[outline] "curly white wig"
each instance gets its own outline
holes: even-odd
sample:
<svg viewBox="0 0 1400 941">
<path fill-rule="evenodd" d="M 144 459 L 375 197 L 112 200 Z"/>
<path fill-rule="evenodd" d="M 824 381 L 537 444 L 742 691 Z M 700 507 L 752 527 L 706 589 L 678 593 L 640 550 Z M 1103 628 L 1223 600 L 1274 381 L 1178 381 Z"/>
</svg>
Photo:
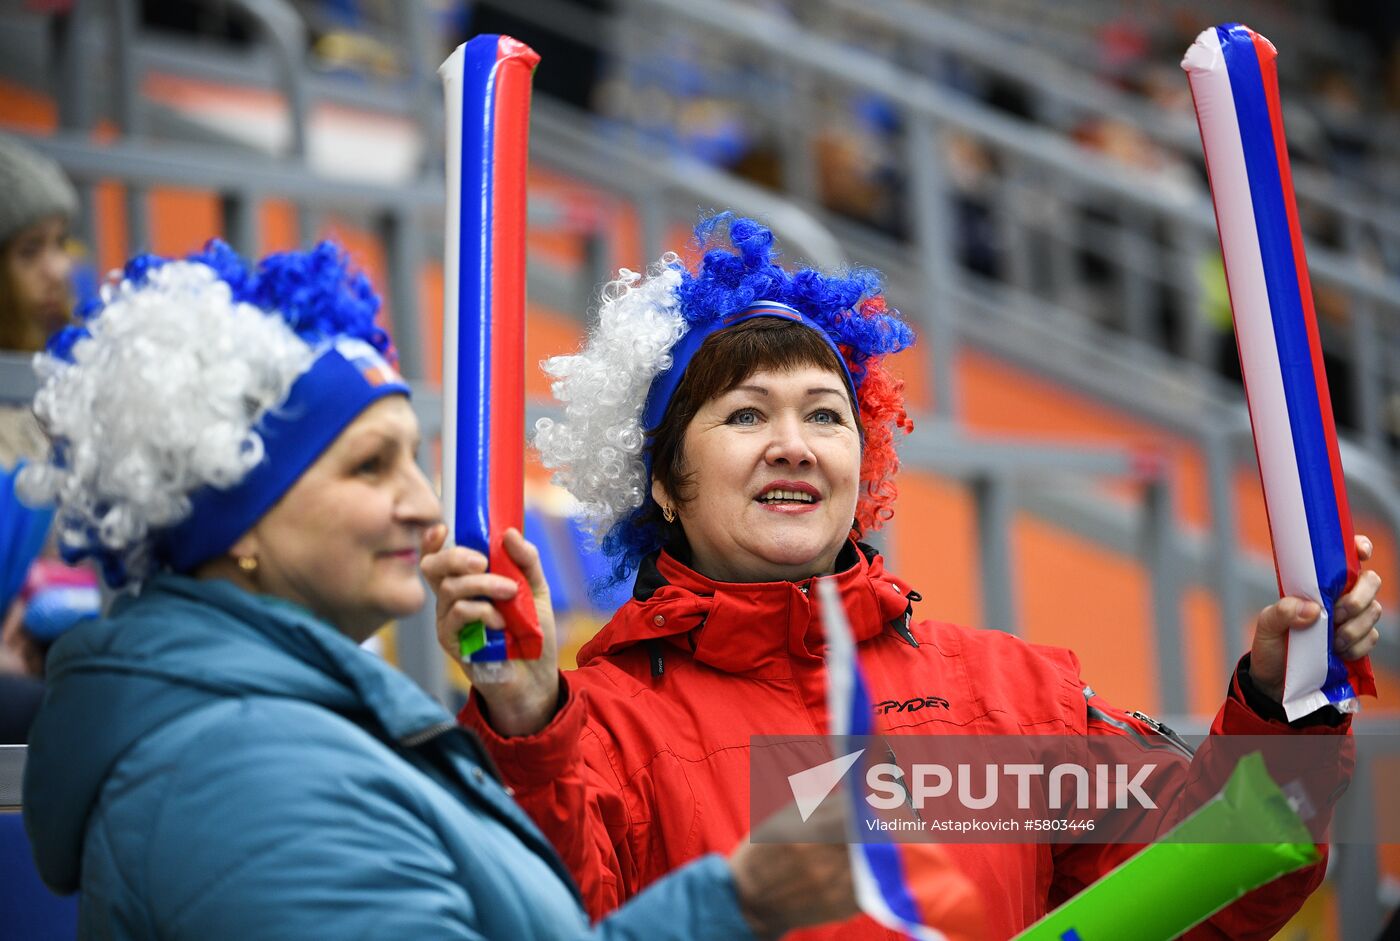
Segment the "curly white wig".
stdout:
<svg viewBox="0 0 1400 941">
<path fill-rule="evenodd" d="M 568 490 L 580 503 L 579 514 L 584 525 L 599 540 L 619 521 L 644 504 L 650 481 L 643 456 L 645 437 L 642 416 L 649 387 L 655 375 L 671 366 L 671 350 L 686 331 L 678 294 L 682 278 L 676 254 L 667 252 L 649 270 L 647 277 L 624 268 L 603 290 L 598 320 L 586 347 L 577 354 L 552 357 L 544 362 L 543 370 L 555 380 L 550 388 L 564 409 L 564 420 L 540 419 L 536 424 L 535 444 L 546 467 L 556 470 L 553 481 Z"/>
<path fill-rule="evenodd" d="M 279 316 L 235 299 L 229 286 L 212 267 L 194 261 L 172 261 L 148 272 L 140 283 L 128 279 L 106 284 L 102 290 L 103 309 L 69 351 L 71 362 L 58 355 L 38 354 L 35 364 L 42 385 L 33 407 L 56 446 L 52 462 L 25 467 L 19 482 L 23 496 L 31 502 L 57 502 L 60 547 L 69 550 L 97 549 L 120 564 L 128 576 L 140 581 L 151 569 L 150 533 L 180 523 L 191 511 L 190 495 L 203 486 L 226 488 L 238 483 L 263 457 L 262 441 L 252 427 L 264 412 L 280 403 L 313 359 L 313 349 Z"/>
</svg>

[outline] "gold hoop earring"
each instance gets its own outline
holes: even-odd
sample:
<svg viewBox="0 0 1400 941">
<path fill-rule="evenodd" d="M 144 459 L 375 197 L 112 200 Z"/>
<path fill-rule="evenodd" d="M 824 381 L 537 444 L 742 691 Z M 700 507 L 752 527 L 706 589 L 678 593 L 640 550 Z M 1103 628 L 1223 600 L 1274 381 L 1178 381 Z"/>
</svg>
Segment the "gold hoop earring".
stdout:
<svg viewBox="0 0 1400 941">
<path fill-rule="evenodd" d="M 668 523 L 674 523 L 676 519 L 676 513 L 669 504 L 661 507 L 664 520 Z"/>
<path fill-rule="evenodd" d="M 242 572 L 248 575 L 253 575 L 258 570 L 258 562 L 255 556 L 242 556 L 237 558 L 238 565 Z"/>
</svg>

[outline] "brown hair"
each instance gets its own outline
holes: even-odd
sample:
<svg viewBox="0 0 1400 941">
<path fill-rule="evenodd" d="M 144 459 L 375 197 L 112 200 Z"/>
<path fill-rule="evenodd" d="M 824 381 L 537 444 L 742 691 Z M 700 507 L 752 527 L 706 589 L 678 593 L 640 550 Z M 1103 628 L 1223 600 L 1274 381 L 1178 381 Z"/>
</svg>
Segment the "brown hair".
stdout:
<svg viewBox="0 0 1400 941">
<path fill-rule="evenodd" d="M 18 292 L 12 278 L 7 256 L 13 247 L 13 242 L 6 242 L 0 249 L 0 351 L 33 352 L 42 349 L 44 341 L 42 330 L 25 316 L 21 309 Z"/>
<path fill-rule="evenodd" d="M 28 314 L 21 301 L 19 288 L 13 276 L 11 255 L 18 250 L 20 235 L 16 234 L 0 245 L 0 351 L 23 352 L 38 352 L 45 348 L 47 337 L 46 326 Z M 72 305 L 71 291 L 65 303 Z M 71 241 L 64 248 L 71 253 Z"/>
<path fill-rule="evenodd" d="M 685 469 L 683 441 L 687 427 L 705 403 L 737 387 L 749 377 L 762 370 L 787 371 L 806 366 L 832 370 L 845 376 L 831 347 L 809 327 L 793 321 L 772 317 L 759 317 L 715 333 L 700 346 L 680 382 L 659 425 L 649 431 L 653 479 L 660 482 L 680 505 L 689 501 L 686 491 L 692 479 Z M 864 433 L 851 389 L 846 388 L 858 432 Z"/>
</svg>

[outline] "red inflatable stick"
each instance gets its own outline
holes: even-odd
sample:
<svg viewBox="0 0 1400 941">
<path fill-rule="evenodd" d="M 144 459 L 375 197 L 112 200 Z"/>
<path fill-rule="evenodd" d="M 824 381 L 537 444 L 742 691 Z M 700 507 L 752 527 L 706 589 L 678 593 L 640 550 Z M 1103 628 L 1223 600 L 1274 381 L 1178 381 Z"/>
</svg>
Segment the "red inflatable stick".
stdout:
<svg viewBox="0 0 1400 941">
<path fill-rule="evenodd" d="M 506 631 L 489 630 L 480 622 L 465 626 L 459 637 L 462 657 L 473 663 L 538 658 L 543 640 L 530 589 L 518 568 L 503 551 L 502 536 L 508 528 L 522 529 L 525 437 L 524 368 L 526 173 L 531 79 L 539 56 L 527 46 L 507 36 L 482 35 L 457 48 L 440 69 L 446 98 L 447 188 L 444 275 L 443 504 L 451 540 L 488 555 L 490 571 L 516 579 L 521 589 L 511 602 L 497 605 L 506 620 Z"/>
</svg>

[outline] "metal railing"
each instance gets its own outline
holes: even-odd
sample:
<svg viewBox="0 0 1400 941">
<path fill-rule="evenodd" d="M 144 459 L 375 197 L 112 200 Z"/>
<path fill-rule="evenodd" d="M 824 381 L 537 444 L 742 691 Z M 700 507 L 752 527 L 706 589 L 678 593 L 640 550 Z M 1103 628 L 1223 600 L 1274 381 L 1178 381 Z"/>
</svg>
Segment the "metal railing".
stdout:
<svg viewBox="0 0 1400 941">
<path fill-rule="evenodd" d="M 67 131 L 31 142 L 58 160 L 85 188 L 100 179 L 116 179 L 135 189 L 164 184 L 216 190 L 236 180 L 237 190 L 224 201 L 249 201 L 237 214 L 247 216 L 258 198 L 275 195 L 292 200 L 298 208 L 353 210 L 373 216 L 407 220 L 382 232 L 389 257 L 406 261 L 390 267 L 388 287 L 396 310 L 415 310 L 414 296 L 402 282 L 413 280 L 422 226 L 436 222 L 441 184 L 429 178 L 409 186 L 391 187 L 324 179 L 307 170 L 303 160 L 228 152 L 227 148 L 195 144 L 151 143 L 134 135 L 100 146 L 78 131 Z M 532 154 L 543 162 L 622 197 L 639 208 L 647 258 L 659 256 L 668 223 L 691 221 L 697 199 L 764 216 L 780 235 L 791 256 L 831 269 L 843 265 L 845 254 L 830 233 L 806 213 L 764 191 L 680 156 L 658 160 L 607 144 L 548 102 L 537 102 Z M 967 439 L 948 427 L 922 434 L 907 452 L 908 463 L 967 479 L 980 509 L 979 545 L 986 578 L 981 598 L 990 624 L 1012 630 L 1018 622 L 1013 595 L 1002 587 L 1010 582 L 1009 516 L 1023 494 L 1035 494 L 1025 478 L 1077 469 L 1097 476 L 1142 478 L 1139 464 L 1128 451 L 1016 447 L 1015 443 Z M 406 670 L 440 696 L 443 691 L 439 661 L 428 624 L 409 623 L 401 630 L 400 659 Z M 414 318 L 400 317 L 396 332 L 406 373 L 414 379 L 424 374 Z M 435 433 L 440 410 L 434 393 L 420 382 L 416 400 L 428 439 Z M 1157 606 L 1159 644 L 1177 642 L 1176 617 L 1165 602 Z M 1173 584 L 1174 553 L 1153 556 L 1154 584 Z M 1162 505 L 1169 481 L 1159 477 L 1144 490 L 1148 506 Z M 577 299 L 587 298 L 600 273 L 588 270 L 574 292 Z M 161 67 L 199 68 L 167 50 L 161 54 Z M 1148 538 L 1149 545 L 1171 545 L 1170 520 L 1161 520 L 1164 529 Z M 1180 673 L 1181 656 L 1164 648 L 1164 664 L 1173 678 Z M 128 50 L 122 55 L 135 71 L 144 57 L 140 50 Z M 215 66 L 224 79 L 233 79 L 236 69 L 228 61 Z M 10 360 L 10 373 L 27 372 L 27 362 Z M 1179 692 L 1185 684 L 1175 680 L 1167 688 Z M 1169 706 L 1176 712 L 1183 704 L 1169 697 Z M 198 60 L 209 63 L 207 51 Z"/>
<path fill-rule="evenodd" d="M 795 85 L 824 92 L 840 101 L 863 95 L 880 100 L 897 113 L 902 130 L 896 137 L 910 240 L 881 242 L 880 267 L 898 266 L 901 256 L 923 275 L 920 293 L 930 301 L 927 322 L 936 348 L 931 362 L 941 414 L 956 414 L 956 393 L 947 377 L 957 339 L 955 301 L 973 278 L 958 261 L 959 239 L 954 213 L 966 203 L 985 213 L 994 232 L 1000 280 L 1013 289 L 1009 302 L 1029 311 L 1050 303 L 1159 347 L 1168 346 L 1198 364 L 1209 365 L 1221 346 L 1229 350 L 1228 311 L 1209 310 L 1208 266 L 1218 265 L 1214 213 L 1202 187 L 1164 187 L 1126 165 L 1085 150 L 1061 134 L 991 109 L 909 71 L 751 7 L 724 0 L 699 5 L 677 0 L 630 0 L 624 7 L 634 19 L 620 44 L 619 57 L 644 57 L 667 28 L 702 29 L 722 38 L 734 57 L 768 70 L 774 90 L 765 123 L 781 130 L 766 141 L 782 151 L 784 168 L 811 162 L 821 122 L 793 119 L 781 89 Z M 1324 345 L 1352 368 L 1337 384 L 1337 403 L 1352 402 L 1350 420 L 1368 449 L 1400 458 L 1400 434 L 1387 435 L 1385 405 L 1400 400 L 1400 282 L 1363 261 L 1367 244 L 1394 244 L 1400 255 L 1400 220 L 1322 182 L 1310 187 L 1303 173 L 1305 190 L 1341 214 L 1347 255 L 1315 243 L 1308 250 L 1312 280 L 1319 298 Z M 976 194 L 957 193 L 947 154 L 956 142 L 967 142 L 991 163 Z M 845 236 L 851 227 L 823 209 L 809 170 L 789 172 L 787 192 Z M 1100 102 L 1097 109 L 1151 133 L 1170 124 L 1154 114 L 1121 102 Z M 893 0 L 854 5 L 922 38 L 918 17 L 902 22 L 890 12 L 907 12 Z M 1056 82 L 1041 82 L 1042 94 L 1055 95 Z M 1018 70 L 1021 80 L 1035 81 L 1031 70 Z M 1098 269 L 1090 284 L 1087 269 Z"/>
<path fill-rule="evenodd" d="M 791 76 L 793 69 L 808 73 L 807 87 L 819 84 L 878 96 L 897 109 L 904 127 L 903 164 L 913 208 L 909 243 L 862 232 L 806 200 L 811 212 L 832 223 L 858 260 L 884 269 L 903 309 L 922 321 L 938 413 L 948 418 L 958 413 L 951 373 L 958 345 L 970 341 L 1188 438 L 1199 447 L 1209 470 L 1213 562 L 1210 586 L 1219 600 L 1227 635 L 1267 598 L 1249 589 L 1238 550 L 1233 474 L 1238 462 L 1229 443 L 1243 415 L 1239 397 L 1202 370 L 1168 359 L 1147 344 L 1116 341 L 1056 303 L 1073 280 L 1072 246 L 1049 229 L 1076 216 L 1076 207 L 1106 205 L 1142 222 L 1164 224 L 1181 250 L 1167 253 L 1160 277 L 1189 267 L 1216 239 L 1213 214 L 1205 197 L 1184 201 L 1145 185 L 1118 163 L 1084 152 L 1059 135 L 981 107 L 883 61 L 855 55 L 847 48 L 764 12 L 724 0 L 694 6 L 681 0 L 630 0 L 624 7 L 637 17 L 630 34 L 651 36 L 677 23 L 721 37 L 726 45 Z M 942 143 L 952 134 L 970 135 L 1016 171 L 994 201 L 1016 248 L 1043 259 L 1051 284 L 1000 284 L 965 270 L 958 262 L 950 218 L 952 196 Z M 1374 305 L 1400 311 L 1400 288 L 1327 251 L 1314 251 L 1311 260 L 1315 284 L 1354 293 Z M 1186 321 L 1190 348 L 1205 349 L 1204 317 L 1192 316 Z M 784 147 L 810 148 L 811 139 L 801 133 L 783 136 Z M 1123 239 L 1133 252 L 1144 255 L 1144 245 Z M 1375 488 L 1395 487 L 1384 473 Z M 619 55 L 639 54 L 624 46 Z"/>
<path fill-rule="evenodd" d="M 904 46 L 903 61 L 965 62 L 1004 83 L 1013 83 L 1037 122 L 1070 134 L 1082 120 L 1092 117 L 1121 123 L 1171 151 L 1185 165 L 1200 163 L 1200 136 L 1191 113 L 1168 110 L 1108 84 L 1063 57 L 1050 55 L 996 34 L 930 6 L 906 0 L 827 0 L 828 5 L 845 16 L 896 33 Z M 1400 274 L 1400 213 L 1333 176 L 1302 165 L 1293 168 L 1293 182 L 1315 269 L 1319 264 L 1326 270 L 1319 286 L 1344 292 L 1348 321 L 1323 334 L 1327 347 L 1352 366 L 1349 397 L 1355 406 L 1354 424 L 1367 447 L 1380 452 L 1385 448 L 1382 406 L 1388 393 L 1400 396 L 1400 376 L 1388 375 L 1377 337 L 1385 335 L 1392 348 L 1400 349 L 1400 321 L 1394 305 L 1400 296 L 1392 291 L 1383 312 L 1377 309 L 1374 298 L 1348 292 L 1355 276 L 1345 270 L 1345 261 L 1374 256 L 1374 265 L 1354 272 Z M 1191 276 L 1203 259 L 1197 257 L 1166 266 L 1162 277 L 1144 254 L 1152 239 L 1143 234 L 1142 217 L 1127 216 L 1119 232 L 1105 231 L 1099 242 L 1124 279 L 1122 328 L 1139 339 L 1155 340 L 1148 308 L 1155 291 L 1172 288 L 1172 279 Z M 1207 355 L 1198 335 L 1179 344 L 1199 362 Z M 1191 243 L 1167 233 L 1160 249 L 1182 251 Z M 1323 237 L 1327 228 L 1341 255 L 1334 257 Z M 1185 90 L 1185 75 L 1175 76 Z M 1190 302 L 1183 292 L 1183 308 Z"/>
<path fill-rule="evenodd" d="M 1085 156 L 1058 137 L 950 97 L 884 63 L 851 63 L 845 50 L 817 37 L 792 33 L 788 24 L 720 0 L 688 13 L 683 0 L 629 0 L 679 17 L 826 83 L 883 94 L 902 109 L 914 226 L 912 247 L 845 225 L 815 204 L 803 207 L 685 158 L 610 144 L 565 113 L 539 100 L 532 130 L 532 157 L 634 205 L 642 223 L 645 262 L 659 254 L 669 224 L 692 222 L 697 201 L 765 216 L 794 255 L 831 268 L 849 256 L 878 256 L 901 297 L 929 299 L 901 305 L 923 322 L 943 421 L 926 421 L 905 452 L 905 464 L 965 480 L 976 500 L 985 610 L 993 627 L 1016 626 L 1015 598 L 994 574 L 1013 572 L 1008 521 L 1017 507 L 1041 512 L 1141 560 L 1151 573 L 1155 630 L 1167 712 L 1185 712 L 1179 607 L 1181 591 L 1190 584 L 1208 584 L 1220 599 L 1227 655 L 1246 607 L 1273 598 L 1269 562 L 1242 557 L 1236 534 L 1233 478 L 1240 461 L 1241 406 L 1204 374 L 1181 369 L 1153 351 L 1082 328 L 1082 319 L 1030 294 L 1037 284 L 997 285 L 961 269 L 955 256 L 941 143 L 949 132 L 973 134 L 1037 182 L 1001 192 L 1005 211 L 1025 214 L 1024 199 L 1063 189 L 1094 193 L 1179 226 L 1181 240 L 1215 239 L 1208 209 L 1153 195 L 1122 169 Z M 349 208 L 377 220 L 390 262 L 388 290 L 395 311 L 417 312 L 416 275 L 433 227 L 440 227 L 440 180 L 432 173 L 404 187 L 326 181 L 294 156 L 232 155 L 224 148 L 151 141 L 135 130 L 113 144 L 96 145 L 77 123 L 57 135 L 34 140 L 87 186 L 101 178 L 141 187 L 176 183 L 225 193 L 225 223 L 247 252 L 256 250 L 247 220 L 259 199 L 280 194 L 305 211 Z M 1123 449 L 1027 448 L 1024 443 L 973 439 L 957 428 L 952 366 L 960 343 L 981 346 L 1154 422 L 1195 442 L 1207 460 L 1212 530 L 1203 536 L 1177 531 L 1170 475 L 1145 470 L 1139 455 Z M 133 72 L 115 86 L 131 93 L 143 68 L 172 68 L 261 88 L 270 83 L 263 59 L 202 54 L 195 58 L 120 30 L 99 33 L 103 20 L 80 1 L 88 26 L 71 30 L 63 61 L 74 61 L 77 50 L 106 47 Z M 398 657 L 403 668 L 435 695 L 444 695 L 442 666 L 427 610 L 400 625 Z M 392 114 L 414 113 L 426 129 L 441 125 L 424 103 L 436 99 L 420 84 L 392 90 L 356 87 L 354 102 Z M 1396 532 L 1400 526 L 1386 469 L 1347 453 L 1349 481 L 1370 493 Z M 1084 477 L 1138 480 L 1137 500 L 1121 507 L 1054 481 Z M 416 320 L 411 314 L 395 325 L 406 373 L 419 381 L 424 373 Z M 350 94 L 296 69 L 306 95 L 300 121 L 317 100 L 339 100 Z M 416 403 L 428 439 L 439 426 L 439 402 L 420 380 Z M 69 74 L 73 111 L 93 113 L 91 73 L 82 81 Z M 602 263 L 579 275 L 573 308 L 581 318 Z M 1378 306 L 1394 301 L 1372 278 L 1359 286 Z M 1345 260 L 1323 258 L 1339 279 L 1354 273 Z M 1022 225 L 1022 240 L 1033 242 L 1033 231 Z M 603 228 L 581 237 L 607 239 Z"/>
<path fill-rule="evenodd" d="M 944 244 L 931 235 L 941 226 L 925 221 L 913 261 L 893 243 L 875 246 L 903 297 L 918 297 L 917 284 L 940 288 L 941 308 L 955 315 L 957 339 L 985 346 L 1094 395 L 1105 398 L 1199 444 L 1208 464 L 1212 506 L 1210 583 L 1220 600 L 1227 632 L 1252 607 L 1268 599 L 1269 580 L 1248 573 L 1261 567 L 1241 559 L 1234 531 L 1233 473 L 1239 458 L 1232 443 L 1242 427 L 1241 410 L 1194 386 L 1211 386 L 1207 376 L 1177 376 L 1165 360 L 1160 370 L 1143 369 L 1144 351 L 1123 352 L 1093 336 L 1083 338 L 1077 351 L 1054 317 L 1025 315 L 1024 299 L 986 285 L 956 286 L 928 273 L 953 269 Z M 237 156 L 193 145 L 146 145 L 137 138 L 98 148 L 78 135 L 63 134 L 37 142 L 83 180 L 112 175 L 140 184 L 173 183 L 214 188 L 236 179 L 242 193 L 290 195 L 299 206 L 351 206 L 402 222 L 382 230 L 391 262 L 388 287 L 396 310 L 417 310 L 414 272 L 422 258 L 423 224 L 435 222 L 439 188 L 428 178 L 404 188 L 330 181 L 312 174 L 299 160 Z M 667 221 L 689 221 L 697 198 L 766 215 L 795 254 L 821 266 L 836 267 L 845 255 L 836 240 L 808 213 L 715 170 L 679 157 L 638 153 L 607 145 L 560 109 L 540 101 L 535 122 L 534 156 L 639 206 L 648 259 L 658 255 Z M 255 84 L 266 81 L 264 69 L 239 70 L 234 62 L 181 61 L 165 52 L 159 65 L 193 69 L 207 64 L 225 78 Z M 409 376 L 423 375 L 414 318 L 406 317 L 396 330 Z M 918 186 L 922 204 L 936 216 L 947 198 L 934 175 Z M 586 271 L 574 288 L 580 300 L 599 279 L 600 269 Z M 1361 485 L 1385 493 L 1384 469 L 1373 464 L 1361 471 L 1378 479 Z M 381 96 L 380 102 L 395 101 L 400 112 L 423 95 Z M 1013 126 L 992 124 L 994 130 L 1028 148 Z M 948 380 L 952 360 L 934 366 Z M 887 85 L 898 78 L 866 69 Z M 1060 153 L 1056 159 L 1064 165 L 1071 155 Z M 373 98 L 357 88 L 356 99 Z"/>
</svg>

